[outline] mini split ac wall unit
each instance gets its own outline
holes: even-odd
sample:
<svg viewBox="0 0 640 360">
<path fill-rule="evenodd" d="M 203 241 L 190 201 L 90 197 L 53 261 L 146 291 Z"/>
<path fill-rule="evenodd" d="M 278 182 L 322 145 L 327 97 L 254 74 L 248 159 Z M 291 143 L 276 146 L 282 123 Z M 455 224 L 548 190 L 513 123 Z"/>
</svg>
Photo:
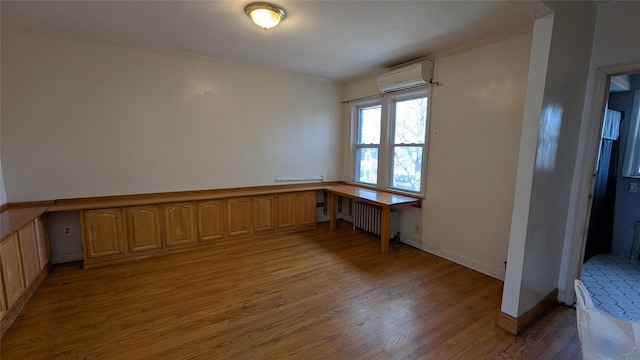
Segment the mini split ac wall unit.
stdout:
<svg viewBox="0 0 640 360">
<path fill-rule="evenodd" d="M 433 61 L 423 61 L 421 62 L 393 69 L 377 77 L 377 84 L 381 92 L 388 92 L 397 91 L 431 83 L 433 76 Z"/>
</svg>

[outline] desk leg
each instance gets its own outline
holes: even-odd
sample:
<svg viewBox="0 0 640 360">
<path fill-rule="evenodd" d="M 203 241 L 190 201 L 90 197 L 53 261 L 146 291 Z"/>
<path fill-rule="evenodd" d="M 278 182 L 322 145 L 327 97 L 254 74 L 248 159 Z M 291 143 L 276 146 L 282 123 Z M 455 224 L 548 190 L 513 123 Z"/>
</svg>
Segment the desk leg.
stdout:
<svg viewBox="0 0 640 360">
<path fill-rule="evenodd" d="M 337 207 L 337 200 L 338 196 L 336 194 L 332 193 L 330 195 L 330 229 L 336 229 L 336 225 Z"/>
<path fill-rule="evenodd" d="M 381 254 L 387 254 L 389 249 L 389 242 L 390 220 L 390 206 L 382 206 L 381 209 L 382 214 L 381 217 Z"/>
</svg>

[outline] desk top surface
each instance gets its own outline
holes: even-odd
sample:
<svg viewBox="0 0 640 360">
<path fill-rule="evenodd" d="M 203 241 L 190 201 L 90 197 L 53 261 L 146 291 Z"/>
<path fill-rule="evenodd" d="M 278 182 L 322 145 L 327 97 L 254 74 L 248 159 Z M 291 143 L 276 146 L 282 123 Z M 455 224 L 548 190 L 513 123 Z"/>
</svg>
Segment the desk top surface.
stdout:
<svg viewBox="0 0 640 360">
<path fill-rule="evenodd" d="M 363 188 L 351 185 L 336 185 L 332 186 L 327 186 L 326 190 L 343 196 L 365 200 L 365 201 L 377 204 L 390 206 L 395 205 L 413 205 L 420 204 L 422 200 L 418 198 L 410 197 L 382 191 L 378 190 Z"/>
<path fill-rule="evenodd" d="M 11 208 L 0 213 L 0 239 L 3 239 L 14 232 L 18 230 L 29 222 L 43 214 L 53 203 L 52 201 L 50 205 L 40 205 L 31 207 L 17 208 Z"/>
</svg>

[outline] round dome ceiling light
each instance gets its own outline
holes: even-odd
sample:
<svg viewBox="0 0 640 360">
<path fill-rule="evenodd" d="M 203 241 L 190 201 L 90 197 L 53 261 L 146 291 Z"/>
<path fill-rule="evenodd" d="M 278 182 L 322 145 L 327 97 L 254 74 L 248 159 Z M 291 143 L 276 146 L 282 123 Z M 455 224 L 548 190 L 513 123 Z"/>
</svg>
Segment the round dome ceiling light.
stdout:
<svg viewBox="0 0 640 360">
<path fill-rule="evenodd" d="M 265 2 L 256 2 L 248 4 L 245 8 L 245 12 L 252 20 L 255 24 L 266 30 L 275 26 L 286 17 L 286 11 L 280 7 L 276 5 Z"/>
</svg>

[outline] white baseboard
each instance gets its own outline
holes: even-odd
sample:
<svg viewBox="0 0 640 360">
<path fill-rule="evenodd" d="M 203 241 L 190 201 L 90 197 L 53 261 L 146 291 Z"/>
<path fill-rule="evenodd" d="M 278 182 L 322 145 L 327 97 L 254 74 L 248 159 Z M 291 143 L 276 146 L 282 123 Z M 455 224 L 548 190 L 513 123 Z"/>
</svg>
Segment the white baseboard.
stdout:
<svg viewBox="0 0 640 360">
<path fill-rule="evenodd" d="M 80 261 L 84 260 L 84 253 L 81 252 L 79 253 L 62 254 L 58 255 L 52 256 L 51 261 L 52 264 L 69 263 L 68 262 Z"/>
<path fill-rule="evenodd" d="M 444 250 L 424 244 L 419 240 L 407 236 L 401 235 L 401 242 L 437 256 L 451 261 L 468 268 L 479 272 L 502 281 L 504 281 L 505 271 L 503 268 L 497 268 L 487 264 L 481 263 L 474 259 L 464 256 L 452 253 L 448 251 Z"/>
<path fill-rule="evenodd" d="M 336 220 L 344 220 L 351 223 L 353 222 L 352 216 L 340 213 L 339 212 L 336 216 Z M 327 215 L 316 216 L 316 220 L 319 224 L 319 222 L 326 222 L 330 221 L 330 217 L 331 216 Z"/>
</svg>

